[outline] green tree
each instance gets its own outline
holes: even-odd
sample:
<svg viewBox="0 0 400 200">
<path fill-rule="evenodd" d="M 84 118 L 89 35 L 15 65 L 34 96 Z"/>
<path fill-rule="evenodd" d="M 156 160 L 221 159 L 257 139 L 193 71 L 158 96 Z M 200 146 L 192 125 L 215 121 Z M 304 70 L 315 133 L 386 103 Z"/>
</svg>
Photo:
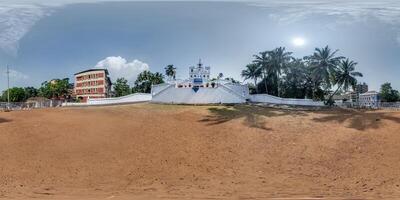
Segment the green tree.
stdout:
<svg viewBox="0 0 400 200">
<path fill-rule="evenodd" d="M 253 63 L 251 64 L 246 65 L 246 69 L 244 70 L 242 70 L 241 75 L 244 79 L 244 80 L 253 79 L 254 81 L 254 86 L 256 93 L 258 93 L 257 87 L 255 87 L 257 85 L 257 81 L 262 75 L 261 70 L 258 66 L 257 64 Z"/>
<path fill-rule="evenodd" d="M 115 95 L 116 97 L 125 96 L 131 93 L 130 88 L 129 84 L 128 86 L 128 81 L 124 78 L 118 78 L 114 84 L 113 83 L 114 92 L 115 90 Z"/>
<path fill-rule="evenodd" d="M 284 69 L 284 75 L 281 77 L 280 84 L 281 87 L 279 88 L 280 92 L 280 96 L 287 98 L 305 98 L 307 95 L 308 89 L 312 90 L 312 83 L 310 88 L 309 86 L 308 79 L 307 75 L 308 69 L 302 59 L 295 59 L 291 62 L 287 64 L 289 65 Z"/>
<path fill-rule="evenodd" d="M 328 100 L 328 102 L 332 102 L 333 103 L 332 99 L 335 94 L 342 88 L 346 91 L 348 91 L 351 86 L 354 89 L 357 83 L 357 81 L 356 77 L 362 77 L 363 75 L 362 73 L 358 72 L 355 71 L 355 67 L 357 64 L 357 62 L 352 61 L 347 58 L 348 59 L 340 61 L 338 69 L 334 72 L 333 77 L 333 84 L 337 85 L 337 89 L 331 94 Z"/>
<path fill-rule="evenodd" d="M 272 50 L 273 51 L 268 51 L 260 52 L 259 55 L 253 55 L 254 59 L 253 62 L 261 69 L 263 76 L 264 89 L 267 94 L 279 95 L 279 86 L 280 80 L 279 80 L 283 70 L 286 68 L 292 59 L 291 52 L 286 51 L 285 47 L 279 47 Z"/>
<path fill-rule="evenodd" d="M 261 52 L 257 55 L 253 55 L 254 58 L 253 63 L 256 64 L 261 71 L 263 75 L 263 81 L 265 88 L 265 93 L 269 94 L 268 93 L 267 79 L 268 73 L 268 68 L 270 63 L 269 52 L 267 51 L 263 51 L 265 52 Z"/>
<path fill-rule="evenodd" d="M 169 66 L 165 67 L 165 72 L 168 77 L 173 79 L 174 81 L 176 77 L 176 68 L 172 65 L 167 65 Z"/>
<path fill-rule="evenodd" d="M 25 98 L 28 99 L 32 97 L 37 97 L 38 95 L 38 90 L 36 88 L 32 87 L 26 87 L 24 88 L 25 94 Z"/>
<path fill-rule="evenodd" d="M 41 87 L 40 87 L 38 92 L 40 96 L 48 98 L 58 99 L 61 98 L 66 98 L 68 97 L 70 86 L 68 77 L 63 79 L 54 79 L 50 81 L 46 81 L 42 83 Z"/>
<path fill-rule="evenodd" d="M 324 85 L 326 90 L 330 89 L 332 85 L 333 76 L 338 67 L 340 61 L 345 57 L 337 56 L 336 55 L 338 51 L 338 50 L 333 51 L 328 47 L 330 46 L 327 46 L 323 48 L 316 48 L 314 53 L 311 56 L 305 57 L 308 62 L 312 72 L 312 76 L 315 81 L 321 81 Z"/>
<path fill-rule="evenodd" d="M 380 94 L 383 101 L 388 102 L 393 102 L 400 101 L 400 95 L 398 91 L 393 89 L 390 82 L 389 84 L 388 82 L 381 85 Z"/>
<path fill-rule="evenodd" d="M 267 72 L 269 78 L 272 79 L 273 84 L 276 91 L 272 92 L 278 96 L 280 96 L 279 93 L 279 89 L 280 77 L 283 71 L 287 68 L 289 64 L 292 59 L 292 55 L 291 57 L 292 52 L 286 52 L 286 51 L 285 47 L 280 47 L 268 52 L 269 56 L 269 63 L 268 67 Z"/>
<path fill-rule="evenodd" d="M 22 102 L 26 100 L 25 96 L 25 92 L 23 88 L 18 87 L 14 87 L 9 89 L 10 95 L 9 93 L 10 101 L 11 102 Z M 2 96 L 2 100 L 7 101 L 7 90 L 4 90 Z"/>
<path fill-rule="evenodd" d="M 132 92 L 137 93 L 150 93 L 152 85 L 154 85 L 164 83 L 164 79 L 163 81 L 164 76 L 160 73 L 159 72 L 153 73 L 149 71 L 142 71 L 138 76 L 136 82 L 135 80 L 135 85 L 132 89 Z"/>
</svg>

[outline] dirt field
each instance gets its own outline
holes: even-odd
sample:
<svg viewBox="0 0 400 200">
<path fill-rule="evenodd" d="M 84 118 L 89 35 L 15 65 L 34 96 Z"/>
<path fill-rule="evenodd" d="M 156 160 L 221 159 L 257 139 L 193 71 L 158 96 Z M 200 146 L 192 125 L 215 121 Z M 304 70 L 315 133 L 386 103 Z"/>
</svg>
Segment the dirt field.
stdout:
<svg viewBox="0 0 400 200">
<path fill-rule="evenodd" d="M 175 106 L 143 104 L 120 106 L 80 108 L 64 108 L 0 113 L 0 198 L 27 199 L 214 199 L 319 198 L 400 198 L 400 112 L 377 111 L 369 112 L 335 110 L 327 111 L 292 111 L 250 106 L 221 107 L 189 106 Z"/>
</svg>

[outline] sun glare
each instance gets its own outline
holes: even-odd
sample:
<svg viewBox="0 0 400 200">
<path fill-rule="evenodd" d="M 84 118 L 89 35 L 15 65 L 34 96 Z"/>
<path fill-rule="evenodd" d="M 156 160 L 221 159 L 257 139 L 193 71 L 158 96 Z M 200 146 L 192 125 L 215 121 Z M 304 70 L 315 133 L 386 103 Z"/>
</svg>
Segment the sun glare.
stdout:
<svg viewBox="0 0 400 200">
<path fill-rule="evenodd" d="M 306 42 L 305 39 L 298 37 L 296 38 L 294 38 L 293 41 L 292 41 L 295 46 L 304 46 Z"/>
</svg>

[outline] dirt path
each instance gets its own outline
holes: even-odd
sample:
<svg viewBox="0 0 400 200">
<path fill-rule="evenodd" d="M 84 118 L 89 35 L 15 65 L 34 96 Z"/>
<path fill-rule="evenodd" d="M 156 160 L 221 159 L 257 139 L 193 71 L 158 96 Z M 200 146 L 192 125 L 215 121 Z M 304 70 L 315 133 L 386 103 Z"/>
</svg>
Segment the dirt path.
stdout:
<svg viewBox="0 0 400 200">
<path fill-rule="evenodd" d="M 342 111 L 289 111 L 247 106 L 223 107 L 209 107 L 175 106 L 139 104 L 122 106 L 83 108 L 68 108 L 0 113 L 0 198 L 39 199 L 239 199 L 294 198 L 310 197 L 317 198 L 400 198 L 400 113 L 380 111 L 370 112 Z"/>
</svg>

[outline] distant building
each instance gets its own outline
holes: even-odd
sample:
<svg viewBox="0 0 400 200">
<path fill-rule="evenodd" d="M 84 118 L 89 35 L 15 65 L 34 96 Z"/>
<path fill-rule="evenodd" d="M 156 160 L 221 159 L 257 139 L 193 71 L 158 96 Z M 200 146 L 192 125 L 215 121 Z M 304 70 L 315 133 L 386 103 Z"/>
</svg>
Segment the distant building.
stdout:
<svg viewBox="0 0 400 200">
<path fill-rule="evenodd" d="M 380 103 L 380 100 L 379 93 L 375 91 L 370 91 L 359 95 L 359 103 L 360 107 L 371 108 L 378 108 Z"/>
<path fill-rule="evenodd" d="M 368 92 L 368 86 L 365 82 L 361 84 L 357 84 L 355 88 L 355 91 L 358 95 L 361 94 Z"/>
<path fill-rule="evenodd" d="M 34 108 L 38 108 L 43 107 L 47 104 L 50 104 L 51 100 L 44 97 L 31 97 L 27 99 L 26 102 L 28 105 Z"/>
<path fill-rule="evenodd" d="M 335 102 L 338 105 L 342 105 L 347 104 L 354 103 L 358 101 L 358 96 L 356 92 L 347 92 L 344 94 L 338 94 L 333 96 L 332 98 Z M 326 98 L 329 98 L 329 95 L 327 95 Z"/>
<path fill-rule="evenodd" d="M 75 80 L 74 91 L 76 98 L 80 99 L 82 102 L 86 102 L 88 98 L 101 98 L 110 97 L 111 91 L 111 79 L 110 81 L 108 70 L 104 69 L 90 69 L 75 74 Z"/>
<path fill-rule="evenodd" d="M 349 102 L 353 102 L 353 103 L 358 101 L 359 95 L 359 93 L 355 92 L 348 92 L 348 98 Z"/>
</svg>

